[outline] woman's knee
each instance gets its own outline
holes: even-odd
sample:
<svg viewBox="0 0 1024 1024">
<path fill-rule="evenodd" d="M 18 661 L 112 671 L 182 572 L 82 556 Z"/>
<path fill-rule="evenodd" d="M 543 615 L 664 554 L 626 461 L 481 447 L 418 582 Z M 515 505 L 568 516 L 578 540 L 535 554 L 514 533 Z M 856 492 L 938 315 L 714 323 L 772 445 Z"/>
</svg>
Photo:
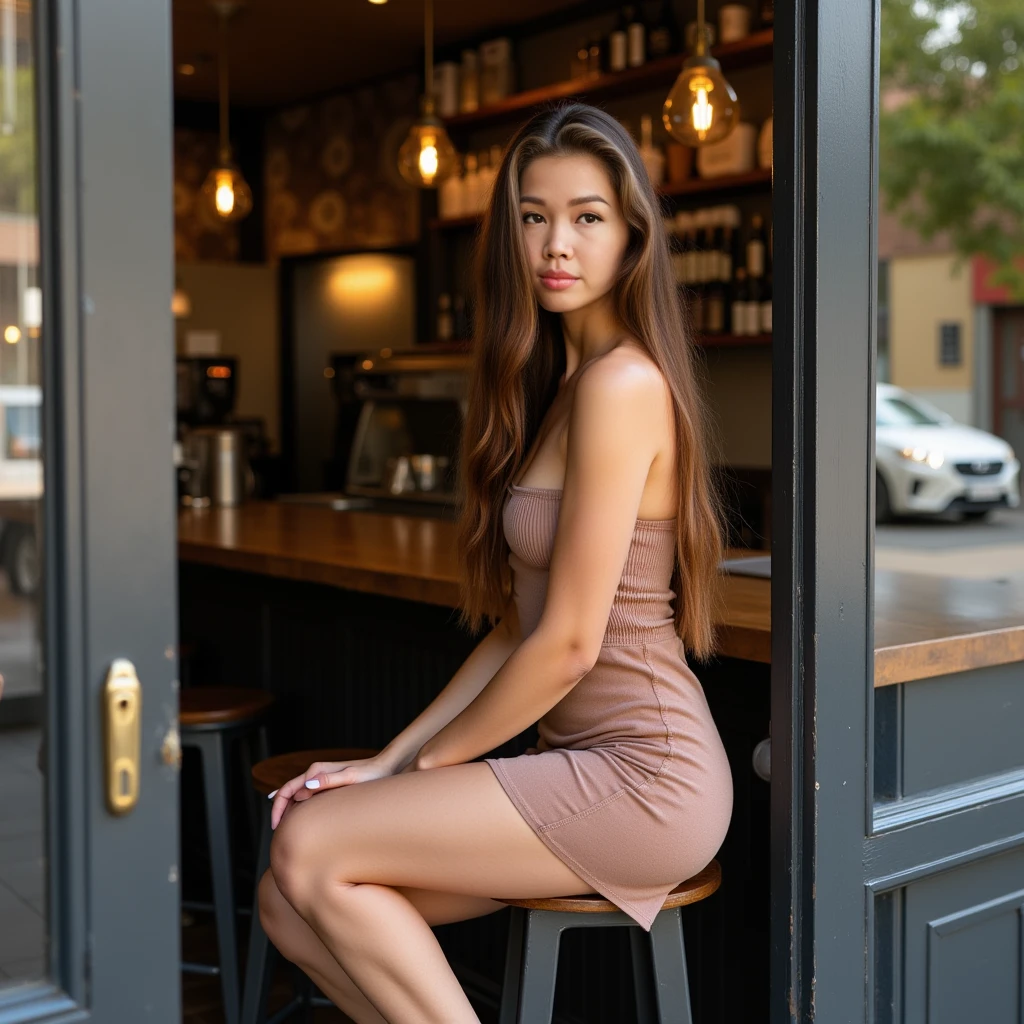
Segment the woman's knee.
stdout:
<svg viewBox="0 0 1024 1024">
<path fill-rule="evenodd" d="M 312 889 L 314 884 L 313 853 L 308 835 L 309 830 L 298 825 L 286 816 L 275 831 L 270 848 L 270 872 L 275 891 L 301 915 L 303 907 L 308 905 L 313 896 Z"/>
</svg>

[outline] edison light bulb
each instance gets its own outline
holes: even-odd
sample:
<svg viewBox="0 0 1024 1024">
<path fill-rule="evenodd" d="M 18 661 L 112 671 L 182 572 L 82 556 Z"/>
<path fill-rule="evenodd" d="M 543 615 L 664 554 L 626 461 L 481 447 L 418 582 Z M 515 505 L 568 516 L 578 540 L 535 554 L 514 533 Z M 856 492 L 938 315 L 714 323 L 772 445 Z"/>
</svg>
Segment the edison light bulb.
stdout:
<svg viewBox="0 0 1024 1024">
<path fill-rule="evenodd" d="M 662 116 L 665 128 L 674 139 L 688 146 L 697 146 L 719 141 L 727 136 L 739 121 L 740 111 L 736 94 L 721 72 L 720 66 L 716 60 L 706 55 L 698 55 L 687 60 L 664 104 Z"/>
<path fill-rule="evenodd" d="M 426 138 L 422 140 L 419 161 L 419 165 L 421 176 L 426 180 L 431 180 L 437 175 L 439 162 L 438 157 L 438 151 L 433 139 Z"/>
<path fill-rule="evenodd" d="M 229 160 L 225 160 L 222 153 L 222 161 L 210 171 L 202 187 L 202 195 L 212 213 L 221 220 L 234 221 L 242 219 L 251 211 L 253 203 L 251 190 L 238 168 Z"/>
<path fill-rule="evenodd" d="M 441 121 L 435 116 L 432 98 L 424 97 L 422 101 L 422 115 L 412 126 L 398 153 L 398 169 L 405 180 L 418 187 L 434 187 L 456 170 L 456 152 Z"/>
<path fill-rule="evenodd" d="M 217 211 L 224 217 L 229 217 L 235 206 L 235 196 L 230 172 L 220 171 L 217 175 L 217 182 L 215 196 L 215 203 Z"/>
</svg>

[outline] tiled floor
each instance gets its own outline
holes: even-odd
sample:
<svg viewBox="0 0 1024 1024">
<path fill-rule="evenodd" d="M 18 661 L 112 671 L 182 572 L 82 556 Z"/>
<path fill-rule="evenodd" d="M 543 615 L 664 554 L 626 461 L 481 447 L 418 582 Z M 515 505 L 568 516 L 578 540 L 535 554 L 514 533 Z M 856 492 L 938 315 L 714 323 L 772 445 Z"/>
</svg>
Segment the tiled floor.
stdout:
<svg viewBox="0 0 1024 1024">
<path fill-rule="evenodd" d="M 0 730 L 0 922 L 0 981 L 37 979 L 43 976 L 45 951 L 44 894 L 43 777 L 36 764 L 41 733 L 36 729 Z"/>
</svg>

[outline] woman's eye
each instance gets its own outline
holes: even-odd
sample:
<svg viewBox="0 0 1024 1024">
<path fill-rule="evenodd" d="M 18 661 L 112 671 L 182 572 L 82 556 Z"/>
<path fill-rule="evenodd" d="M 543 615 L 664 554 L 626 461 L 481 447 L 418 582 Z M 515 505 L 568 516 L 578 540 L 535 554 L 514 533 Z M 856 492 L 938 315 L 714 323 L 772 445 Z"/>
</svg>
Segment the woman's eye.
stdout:
<svg viewBox="0 0 1024 1024">
<path fill-rule="evenodd" d="M 541 217 L 538 213 L 534 212 L 530 212 L 523 215 L 523 223 L 539 223 L 539 221 L 531 221 L 527 218 L 534 217 Z"/>
<path fill-rule="evenodd" d="M 584 222 L 587 224 L 591 224 L 596 223 L 601 221 L 601 218 L 599 216 L 592 213 L 585 213 L 581 215 L 580 219 L 585 218 L 593 218 Z"/>
</svg>

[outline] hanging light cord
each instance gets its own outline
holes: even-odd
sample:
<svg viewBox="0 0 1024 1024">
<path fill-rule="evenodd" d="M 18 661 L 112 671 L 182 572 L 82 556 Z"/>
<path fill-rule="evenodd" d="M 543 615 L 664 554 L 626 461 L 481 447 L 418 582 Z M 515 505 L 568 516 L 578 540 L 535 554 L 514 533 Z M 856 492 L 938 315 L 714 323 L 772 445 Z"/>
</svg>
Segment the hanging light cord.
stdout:
<svg viewBox="0 0 1024 1024">
<path fill-rule="evenodd" d="M 698 0 L 697 7 L 697 29 L 696 52 L 696 56 L 703 56 L 706 52 L 705 4 L 705 0 Z"/>
<path fill-rule="evenodd" d="M 228 126 L 228 98 L 229 94 L 227 48 L 227 33 L 228 11 L 222 6 L 219 11 L 220 29 L 219 103 L 220 109 L 220 158 L 222 162 L 227 162 L 230 158 L 230 150 Z"/>
<path fill-rule="evenodd" d="M 432 111 L 433 105 L 433 7 L 432 0 L 425 0 L 425 74 L 424 93 Z"/>
</svg>

